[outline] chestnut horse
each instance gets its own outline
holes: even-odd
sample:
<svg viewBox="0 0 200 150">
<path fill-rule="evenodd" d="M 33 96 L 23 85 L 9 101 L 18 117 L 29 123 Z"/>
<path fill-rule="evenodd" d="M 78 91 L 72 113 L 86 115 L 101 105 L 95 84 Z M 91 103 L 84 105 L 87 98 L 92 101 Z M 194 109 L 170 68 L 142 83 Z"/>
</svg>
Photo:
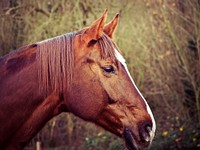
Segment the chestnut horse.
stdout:
<svg viewBox="0 0 200 150">
<path fill-rule="evenodd" d="M 111 40 L 118 22 L 118 15 L 109 23 L 104 25 L 108 11 L 105 11 L 102 16 L 90 26 L 77 32 L 70 33 L 23 47 L 7 55 L 0 59 L 0 149 L 13 150 L 19 150 L 24 148 L 25 146 L 48 121 L 55 116 L 63 112 L 70 112 L 83 119 L 94 123 L 124 139 L 127 147 L 130 150 L 142 149 L 150 145 L 154 136 L 156 127 L 154 118 L 150 109 L 146 101 L 137 88 L 131 77 L 124 59 L 115 43 Z"/>
</svg>

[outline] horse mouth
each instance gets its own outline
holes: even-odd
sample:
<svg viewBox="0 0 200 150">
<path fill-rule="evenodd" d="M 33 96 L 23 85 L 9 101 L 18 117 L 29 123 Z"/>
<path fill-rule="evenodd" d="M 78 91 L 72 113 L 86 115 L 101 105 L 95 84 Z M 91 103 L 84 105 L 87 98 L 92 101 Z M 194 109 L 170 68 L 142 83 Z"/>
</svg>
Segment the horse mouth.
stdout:
<svg viewBox="0 0 200 150">
<path fill-rule="evenodd" d="M 132 133 L 128 128 L 124 128 L 124 137 L 127 149 L 130 150 L 139 150 L 139 147 L 138 149 L 137 144 L 134 137 Z"/>
<path fill-rule="evenodd" d="M 143 138 L 140 134 L 140 140 L 137 139 L 136 135 L 134 135 L 130 128 L 126 127 L 125 126 L 123 135 L 126 145 L 127 149 L 130 150 L 140 150 L 144 148 L 149 146 L 151 142 L 152 141 L 145 139 L 144 141 L 144 136 Z"/>
</svg>

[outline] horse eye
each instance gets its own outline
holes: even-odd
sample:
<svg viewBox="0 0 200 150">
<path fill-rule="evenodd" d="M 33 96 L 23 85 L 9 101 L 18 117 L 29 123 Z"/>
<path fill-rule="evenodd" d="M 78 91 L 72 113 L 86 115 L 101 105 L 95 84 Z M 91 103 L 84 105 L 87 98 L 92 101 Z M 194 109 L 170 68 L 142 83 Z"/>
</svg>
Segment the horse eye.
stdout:
<svg viewBox="0 0 200 150">
<path fill-rule="evenodd" d="M 111 73 L 114 74 L 115 72 L 115 70 L 113 66 L 109 65 L 110 66 L 102 67 L 103 71 L 107 73 Z"/>
<path fill-rule="evenodd" d="M 88 43 L 88 47 L 93 45 L 97 43 L 97 40 L 92 40 Z"/>
</svg>

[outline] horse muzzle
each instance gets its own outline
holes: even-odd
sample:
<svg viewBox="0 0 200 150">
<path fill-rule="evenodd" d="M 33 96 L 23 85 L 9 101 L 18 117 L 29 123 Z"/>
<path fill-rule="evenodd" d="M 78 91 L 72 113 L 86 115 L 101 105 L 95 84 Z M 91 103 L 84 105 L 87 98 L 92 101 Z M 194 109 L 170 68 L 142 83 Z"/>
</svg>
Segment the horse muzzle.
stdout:
<svg viewBox="0 0 200 150">
<path fill-rule="evenodd" d="M 140 150 L 144 148 L 149 146 L 151 143 L 154 137 L 154 132 L 152 131 L 152 127 L 148 124 L 144 124 L 146 125 L 143 125 L 139 127 L 138 128 L 138 132 L 137 134 L 133 134 L 135 133 L 131 130 L 132 129 L 128 127 L 124 127 L 123 137 L 124 137 L 126 145 L 128 150 Z"/>
</svg>

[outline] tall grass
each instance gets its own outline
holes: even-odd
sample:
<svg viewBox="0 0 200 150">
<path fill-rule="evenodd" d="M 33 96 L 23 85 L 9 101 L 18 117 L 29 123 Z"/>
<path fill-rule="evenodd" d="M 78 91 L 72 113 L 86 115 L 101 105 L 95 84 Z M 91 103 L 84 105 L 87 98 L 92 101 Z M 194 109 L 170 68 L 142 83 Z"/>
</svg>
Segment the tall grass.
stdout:
<svg viewBox="0 0 200 150">
<path fill-rule="evenodd" d="M 1 12 L 0 24 L 1 28 L 0 33 L 0 42 L 1 48 L 0 55 L 4 55 L 10 51 L 18 47 L 72 31 L 80 29 L 89 25 L 102 14 L 105 8 L 109 9 L 108 20 L 110 20 L 116 13 L 120 12 L 120 22 L 116 33 L 115 40 L 123 53 L 127 61 L 129 69 L 137 85 L 144 95 L 151 107 L 154 113 L 158 127 L 156 139 L 152 146 L 152 149 L 179 149 L 191 147 L 196 148 L 200 147 L 200 137 L 199 133 L 200 115 L 200 31 L 200 5 L 198 0 L 189 1 L 183 0 L 173 0 L 169 1 L 159 0 L 127 0 L 123 1 L 119 0 L 105 0 L 101 1 L 87 0 L 79 0 L 75 1 L 67 0 L 45 0 L 41 1 L 37 0 L 30 1 L 24 0 L 11 1 L 9 8 L 4 6 Z M 65 145 L 70 149 L 109 149 L 122 148 L 121 143 L 116 137 L 102 130 L 71 115 L 64 114 L 51 120 L 35 138 L 43 142 L 43 147 L 56 147 L 61 145 Z M 28 147 L 34 147 L 35 143 L 34 139 Z M 188 136 L 192 140 L 186 140 Z"/>
</svg>

